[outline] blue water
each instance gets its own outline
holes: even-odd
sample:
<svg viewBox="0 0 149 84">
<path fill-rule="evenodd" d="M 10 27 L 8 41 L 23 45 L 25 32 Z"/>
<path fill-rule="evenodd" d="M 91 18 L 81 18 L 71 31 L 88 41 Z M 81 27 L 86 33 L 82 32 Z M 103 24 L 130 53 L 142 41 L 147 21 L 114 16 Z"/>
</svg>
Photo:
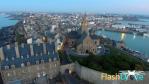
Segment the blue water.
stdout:
<svg viewBox="0 0 149 84">
<path fill-rule="evenodd" d="M 19 21 L 15 20 L 10 20 L 10 18 L 6 18 L 9 16 L 7 15 L 0 15 L 0 29 L 3 27 L 12 26 L 10 25 L 14 25 Z"/>
<path fill-rule="evenodd" d="M 131 34 L 125 34 L 125 38 L 122 40 L 125 42 L 126 46 L 127 47 L 137 51 L 139 51 L 149 57 L 149 37 L 137 36 L 135 36 Z M 97 31 L 97 33 L 96 31 L 97 35 L 104 35 L 108 38 L 115 40 L 120 41 L 122 33 L 117 32 L 105 31 Z"/>
</svg>

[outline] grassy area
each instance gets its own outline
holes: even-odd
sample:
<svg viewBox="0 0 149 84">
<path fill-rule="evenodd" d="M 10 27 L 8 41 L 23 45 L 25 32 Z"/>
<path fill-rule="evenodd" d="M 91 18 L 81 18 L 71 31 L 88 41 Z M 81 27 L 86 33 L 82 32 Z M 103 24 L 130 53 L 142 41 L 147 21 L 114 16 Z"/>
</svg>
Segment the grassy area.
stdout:
<svg viewBox="0 0 149 84">
<path fill-rule="evenodd" d="M 117 49 L 112 47 L 108 47 L 110 50 L 110 54 L 103 56 L 96 56 L 92 54 L 89 55 L 91 56 L 86 57 L 74 56 L 70 56 L 71 58 L 74 62 L 77 61 L 82 65 L 87 67 L 90 68 L 94 69 L 98 71 L 100 71 L 111 74 L 114 74 L 120 71 L 121 70 L 149 70 L 149 63 L 148 63 L 133 56 L 130 56 L 121 51 Z"/>
</svg>

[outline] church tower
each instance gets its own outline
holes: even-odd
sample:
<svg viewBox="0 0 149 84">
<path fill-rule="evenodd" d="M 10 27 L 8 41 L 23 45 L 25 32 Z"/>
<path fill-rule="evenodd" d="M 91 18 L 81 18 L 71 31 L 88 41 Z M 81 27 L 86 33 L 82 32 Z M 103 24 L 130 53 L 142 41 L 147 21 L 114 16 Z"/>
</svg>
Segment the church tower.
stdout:
<svg viewBox="0 0 149 84">
<path fill-rule="evenodd" d="M 87 15 L 85 14 L 83 18 L 83 20 L 81 24 L 82 32 L 88 33 L 88 26 Z"/>
</svg>

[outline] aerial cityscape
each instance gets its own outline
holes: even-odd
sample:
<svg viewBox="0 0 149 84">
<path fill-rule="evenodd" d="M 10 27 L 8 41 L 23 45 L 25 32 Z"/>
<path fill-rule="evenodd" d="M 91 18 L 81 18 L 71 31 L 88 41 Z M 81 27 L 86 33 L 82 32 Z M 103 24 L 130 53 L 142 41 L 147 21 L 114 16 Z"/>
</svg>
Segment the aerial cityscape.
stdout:
<svg viewBox="0 0 149 84">
<path fill-rule="evenodd" d="M 122 1 L 118 0 L 29 0 L 10 0 L 12 1 L 6 0 L 0 2 L 0 84 L 149 84 L 149 43 L 149 9 L 148 0 L 126 0 Z"/>
</svg>

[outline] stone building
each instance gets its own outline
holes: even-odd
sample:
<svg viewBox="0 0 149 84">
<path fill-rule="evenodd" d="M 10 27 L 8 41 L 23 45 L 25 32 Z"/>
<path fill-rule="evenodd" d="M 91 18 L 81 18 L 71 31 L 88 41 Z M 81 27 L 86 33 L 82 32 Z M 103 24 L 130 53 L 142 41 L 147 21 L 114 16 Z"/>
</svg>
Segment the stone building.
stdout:
<svg viewBox="0 0 149 84">
<path fill-rule="evenodd" d="M 73 31 L 68 33 L 67 36 L 69 38 L 67 42 L 68 42 L 68 46 L 73 48 L 73 47 L 75 48 L 78 55 L 88 55 L 89 51 L 90 52 L 94 54 L 98 54 L 97 52 L 97 48 L 100 44 L 100 40 L 98 36 L 94 34 L 90 34 L 90 32 L 88 28 L 89 24 L 88 26 L 87 16 L 86 15 L 83 17 L 83 21 L 81 23 L 81 31 Z"/>
<path fill-rule="evenodd" d="M 89 53 L 90 52 L 94 54 L 96 54 L 97 50 L 97 46 L 94 41 L 93 39 L 92 41 L 92 39 L 89 35 L 85 37 L 82 41 L 77 47 L 77 50 L 78 54 L 83 55 L 85 55 Z"/>
<path fill-rule="evenodd" d="M 57 52 L 56 54 L 54 47 L 55 49 L 54 43 L 43 43 L 39 44 L 26 44 L 16 45 L 18 44 L 12 45 L 8 45 L 0 48 L 0 57 L 1 73 L 0 71 L 4 84 L 29 84 L 35 82 L 37 83 L 37 84 L 41 84 L 36 82 L 40 81 L 43 77 L 44 81 L 45 79 L 44 84 L 46 84 L 48 83 L 48 79 L 51 79 L 55 77 L 59 74 L 60 63 L 59 58 Z"/>
<path fill-rule="evenodd" d="M 88 28 L 88 23 L 86 15 L 83 19 L 81 27 L 82 31 L 82 33 L 85 35 L 82 35 L 82 39 L 81 37 L 80 42 L 78 46 L 77 47 L 77 53 L 81 55 L 85 55 L 89 53 L 90 52 L 94 54 L 97 54 L 97 46 L 101 45 L 100 44 L 100 39 L 96 38 L 98 36 L 94 35 L 91 35 Z"/>
</svg>

